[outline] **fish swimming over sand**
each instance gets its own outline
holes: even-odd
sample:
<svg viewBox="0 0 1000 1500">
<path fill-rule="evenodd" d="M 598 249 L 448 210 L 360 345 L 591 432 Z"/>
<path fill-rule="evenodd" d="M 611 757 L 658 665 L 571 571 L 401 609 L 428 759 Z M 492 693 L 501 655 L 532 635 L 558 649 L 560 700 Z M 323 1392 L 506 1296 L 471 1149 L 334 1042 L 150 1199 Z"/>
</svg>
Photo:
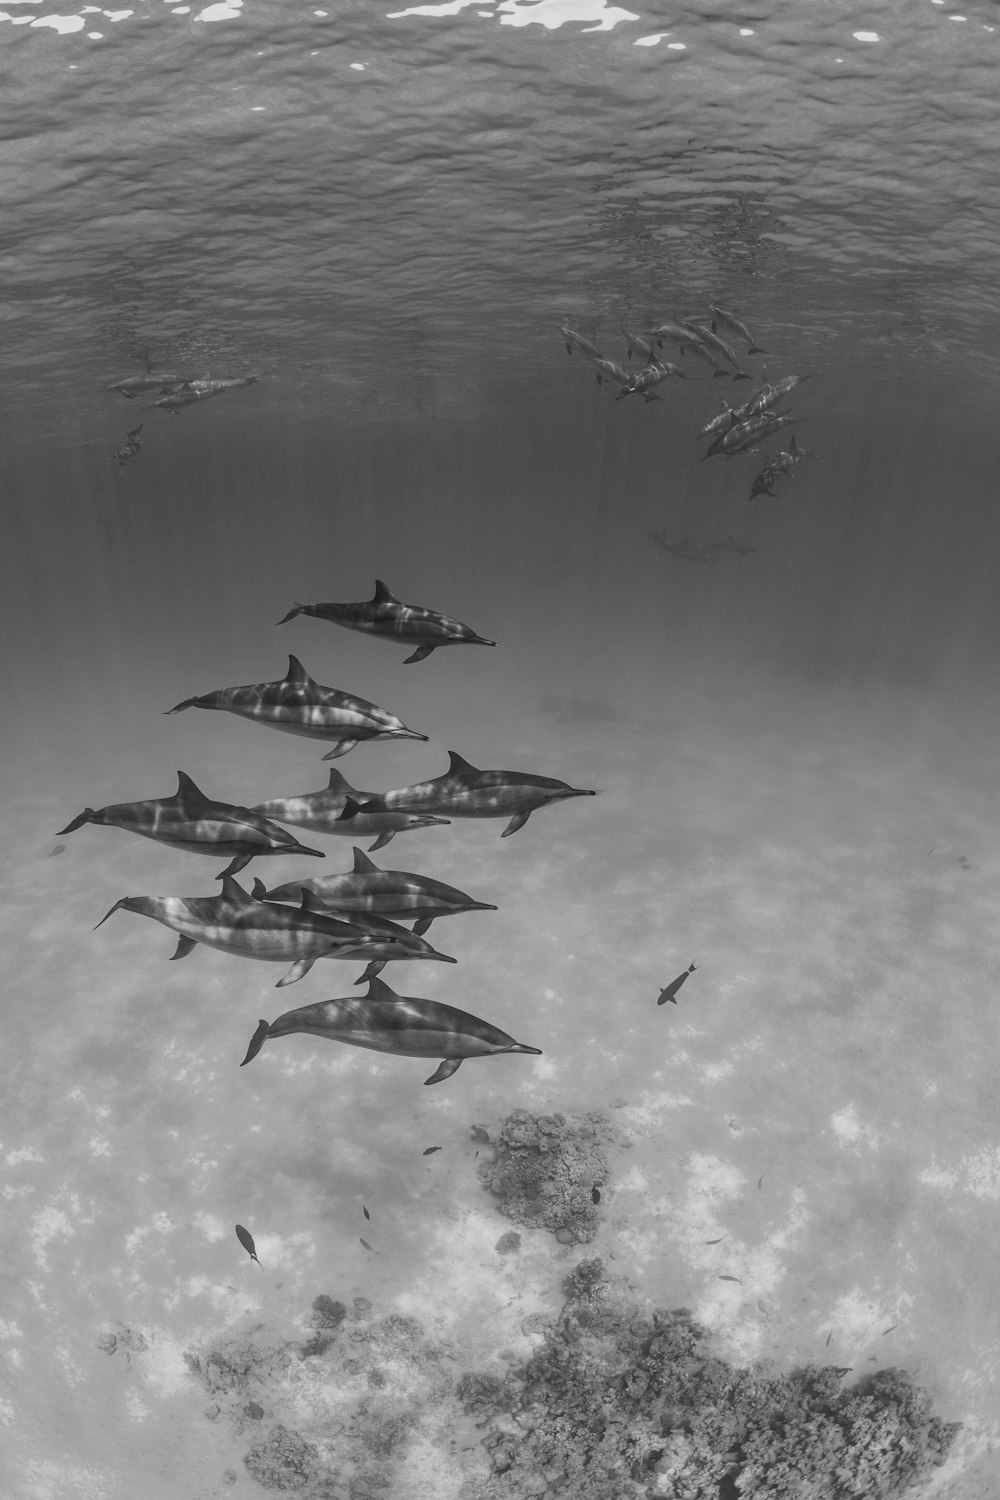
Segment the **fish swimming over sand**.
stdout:
<svg viewBox="0 0 1000 1500">
<path fill-rule="evenodd" d="M 186 851 L 213 856 L 231 856 L 232 862 L 221 875 L 234 875 L 244 868 L 253 857 L 281 854 L 301 854 L 324 857 L 322 852 L 302 846 L 292 834 L 246 807 L 214 801 L 206 797 L 187 774 L 178 771 L 178 788 L 173 797 L 110 805 L 99 809 L 87 808 L 57 836 L 69 833 L 88 823 L 120 828 Z"/>
<path fill-rule="evenodd" d="M 399 870 L 380 869 L 361 849 L 354 847 L 354 867 L 348 872 L 318 879 L 291 880 L 266 892 L 268 900 L 300 902 L 304 891 L 309 891 L 328 909 L 350 916 L 366 912 L 375 913 L 399 922 L 414 920 L 413 933 L 424 935 L 436 918 L 471 911 L 496 911 L 496 906 L 475 900 L 456 888 L 426 876 Z"/>
<path fill-rule="evenodd" d="M 276 987 L 284 987 L 302 978 L 319 958 L 368 958 L 381 955 L 388 939 L 374 937 L 357 926 L 335 918 L 306 895 L 298 908 L 260 900 L 246 892 L 231 876 L 223 876 L 221 895 L 203 898 L 137 896 L 121 898 L 97 924 L 98 928 L 117 910 L 125 910 L 152 918 L 180 935 L 172 960 L 186 957 L 199 943 L 239 957 L 292 964 Z"/>
<path fill-rule="evenodd" d="M 235 1227 L 235 1233 L 241 1245 L 247 1252 L 251 1261 L 256 1261 L 259 1266 L 260 1264 L 256 1251 L 253 1237 L 244 1226 L 237 1224 Z"/>
<path fill-rule="evenodd" d="M 659 1007 L 666 1003 L 677 1003 L 676 997 L 678 992 L 690 974 L 695 972 L 697 966 L 692 962 L 689 967 L 666 987 L 661 990 L 657 1003 Z"/>
<path fill-rule="evenodd" d="M 374 597 L 369 601 L 354 603 L 322 603 L 310 605 L 296 604 L 278 623 L 283 624 L 301 614 L 329 621 L 355 631 L 405 643 L 416 648 L 405 660 L 405 665 L 423 660 L 439 647 L 463 644 L 495 646 L 496 642 L 483 637 L 461 622 L 429 608 L 404 604 L 392 594 L 384 582 L 376 580 Z"/>
<path fill-rule="evenodd" d="M 166 713 L 176 713 L 192 707 L 229 712 L 291 734 L 337 743 L 322 759 L 330 760 L 345 754 L 362 741 L 408 739 L 427 741 L 428 736 L 410 730 L 396 716 L 366 700 L 319 684 L 311 677 L 297 658 L 290 655 L 288 672 L 283 680 L 226 688 L 184 700 Z"/>
<path fill-rule="evenodd" d="M 532 812 L 550 803 L 575 797 L 596 795 L 595 791 L 575 789 L 564 782 L 528 773 L 477 769 L 452 750 L 448 771 L 433 779 L 382 794 L 360 806 L 360 812 L 375 812 L 382 809 L 440 813 L 457 818 L 509 817 L 510 821 L 500 837 L 507 837 L 522 828 Z"/>
<path fill-rule="evenodd" d="M 325 833 L 360 838 L 376 834 L 376 842 L 369 847 L 374 851 L 388 843 L 395 834 L 423 827 L 448 824 L 449 819 L 424 813 L 380 808 L 363 813 L 358 805 L 378 802 L 380 794 L 360 791 L 352 787 L 337 768 L 331 767 L 328 786 L 316 792 L 269 800 L 256 806 L 253 811 L 266 818 Z"/>
<path fill-rule="evenodd" d="M 444 1059 L 425 1083 L 434 1084 L 452 1076 L 466 1058 L 511 1053 L 540 1055 L 540 1049 L 520 1044 L 499 1028 L 457 1008 L 425 999 L 398 995 L 378 978 L 369 982 L 368 995 L 334 999 L 288 1011 L 272 1023 L 260 1020 L 241 1067 L 255 1058 L 266 1040 L 301 1032 L 357 1046 L 401 1056 Z"/>
</svg>

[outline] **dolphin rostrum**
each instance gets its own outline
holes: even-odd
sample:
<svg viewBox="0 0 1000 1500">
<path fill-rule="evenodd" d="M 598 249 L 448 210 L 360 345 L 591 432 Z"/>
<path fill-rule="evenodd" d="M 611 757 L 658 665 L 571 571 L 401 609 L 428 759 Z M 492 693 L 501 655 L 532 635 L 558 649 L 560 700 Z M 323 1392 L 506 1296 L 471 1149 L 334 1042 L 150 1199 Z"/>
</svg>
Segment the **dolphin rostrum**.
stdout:
<svg viewBox="0 0 1000 1500">
<path fill-rule="evenodd" d="M 241 1067 L 256 1057 L 265 1040 L 302 1032 L 394 1055 L 444 1059 L 424 1084 L 434 1084 L 454 1075 L 464 1058 L 509 1053 L 541 1055 L 540 1049 L 520 1044 L 494 1025 L 448 1005 L 420 998 L 400 996 L 378 978 L 370 980 L 368 995 L 333 999 L 286 1012 L 271 1024 L 261 1019 Z"/>
<path fill-rule="evenodd" d="M 402 810 L 379 810 L 361 813 L 357 804 L 379 797 L 377 793 L 363 792 L 351 787 L 338 769 L 331 766 L 328 786 L 318 792 L 271 800 L 257 805 L 254 810 L 263 817 L 324 833 L 344 835 L 355 838 L 378 834 L 376 841 L 369 847 L 374 851 L 388 843 L 396 832 L 407 831 L 426 826 L 445 825 L 449 822 L 447 818 Z"/>
<path fill-rule="evenodd" d="M 283 987 L 303 977 L 318 958 L 363 958 L 382 956 L 391 939 L 374 936 L 352 924 L 336 919 L 306 895 L 299 909 L 263 901 L 247 893 L 232 876 L 223 876 L 221 895 L 205 898 L 136 896 L 121 898 L 97 924 L 98 928 L 119 908 L 150 917 L 180 934 L 173 960 L 185 957 L 199 943 L 242 957 L 292 964 L 276 987 Z"/>
<path fill-rule="evenodd" d="M 174 797 L 111 805 L 98 809 L 87 808 L 57 835 L 62 836 L 88 823 L 117 827 L 187 851 L 213 856 L 228 855 L 233 859 L 222 875 L 235 875 L 257 856 L 283 854 L 303 854 L 324 857 L 323 852 L 304 847 L 287 831 L 246 807 L 209 800 L 188 775 L 181 771 L 178 775 L 178 788 Z"/>
<path fill-rule="evenodd" d="M 308 890 L 330 910 L 350 916 L 363 912 L 376 913 L 396 921 L 414 920 L 413 932 L 422 936 L 435 918 L 468 911 L 497 910 L 496 906 L 475 900 L 450 885 L 419 874 L 378 868 L 360 848 L 355 847 L 353 870 L 325 878 L 289 881 L 266 892 L 268 900 L 300 903 L 304 891 Z"/>
<path fill-rule="evenodd" d="M 477 769 L 452 750 L 448 772 L 430 780 L 385 793 L 361 805 L 361 813 L 389 810 L 427 811 L 462 818 L 511 817 L 501 837 L 507 837 L 523 827 L 532 811 L 553 802 L 596 793 L 590 790 L 574 789 L 564 782 L 527 773 Z"/>
<path fill-rule="evenodd" d="M 288 672 L 283 680 L 232 687 L 185 699 L 166 713 L 177 713 L 192 706 L 229 712 L 288 733 L 337 743 L 322 759 L 330 760 L 345 754 L 361 741 L 400 739 L 428 740 L 426 735 L 409 730 L 398 717 L 366 700 L 319 684 L 311 677 L 297 658 L 290 655 Z"/>
<path fill-rule="evenodd" d="M 336 912 L 312 893 L 304 891 L 298 904 L 301 913 L 302 902 L 306 902 L 308 911 L 329 915 L 371 936 L 377 945 L 367 949 L 364 956 L 370 960 L 367 967 L 356 983 L 363 983 L 381 972 L 387 962 L 394 960 L 426 959 L 455 964 L 456 959 L 437 951 L 421 935 L 406 928 L 384 915 L 368 911 L 348 913 Z M 255 900 L 265 902 L 272 900 L 261 881 L 255 878 L 252 895 Z M 293 909 L 286 905 L 282 909 L 287 912 Z"/>
<path fill-rule="evenodd" d="M 431 609 L 402 603 L 381 580 L 376 580 L 374 596 L 371 600 L 357 603 L 321 603 L 310 605 L 296 604 L 278 623 L 283 624 L 301 614 L 329 621 L 353 630 L 413 645 L 416 649 L 405 660 L 405 664 L 423 660 L 439 647 L 458 644 L 479 644 L 495 646 L 495 642 L 479 635 L 459 621 Z"/>
</svg>

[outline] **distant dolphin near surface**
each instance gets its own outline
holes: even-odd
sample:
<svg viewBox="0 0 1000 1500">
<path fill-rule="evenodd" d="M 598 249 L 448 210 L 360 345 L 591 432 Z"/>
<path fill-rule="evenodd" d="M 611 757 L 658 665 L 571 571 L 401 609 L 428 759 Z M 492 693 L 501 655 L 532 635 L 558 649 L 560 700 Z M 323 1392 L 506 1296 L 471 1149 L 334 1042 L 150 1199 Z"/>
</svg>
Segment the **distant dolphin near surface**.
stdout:
<svg viewBox="0 0 1000 1500">
<path fill-rule="evenodd" d="M 357 838 L 379 835 L 370 847 L 373 852 L 388 843 L 396 833 L 434 825 L 447 825 L 447 818 L 416 812 L 382 809 L 367 813 L 358 810 L 358 804 L 379 797 L 377 793 L 363 792 L 351 787 L 339 770 L 331 766 L 328 786 L 320 791 L 284 798 L 276 798 L 257 805 L 253 810 L 261 816 L 315 831 Z"/>
<path fill-rule="evenodd" d="M 318 879 L 291 880 L 268 891 L 268 900 L 299 902 L 307 889 L 330 910 L 347 914 L 373 912 L 400 922 L 414 919 L 413 932 L 420 935 L 426 932 L 435 918 L 468 911 L 497 910 L 496 906 L 475 900 L 453 887 L 429 877 L 405 871 L 381 869 L 359 848 L 354 847 L 354 867 L 347 872 Z"/>
<path fill-rule="evenodd" d="M 286 677 L 276 681 L 225 688 L 184 700 L 166 713 L 176 713 L 191 707 L 225 711 L 295 735 L 338 743 L 322 759 L 329 760 L 344 755 L 362 741 L 408 739 L 427 741 L 428 736 L 408 729 L 400 718 L 366 700 L 317 683 L 296 657 L 290 656 Z"/>
<path fill-rule="evenodd" d="M 110 805 L 99 809 L 87 808 L 56 836 L 62 837 L 87 823 L 116 827 L 189 852 L 217 856 L 232 856 L 232 862 L 221 875 L 235 875 L 257 856 L 280 854 L 301 854 L 324 857 L 322 852 L 302 846 L 292 834 L 246 807 L 211 800 L 204 795 L 189 776 L 181 770 L 178 774 L 178 789 L 173 797 Z"/>
<path fill-rule="evenodd" d="M 446 814 L 458 818 L 486 818 L 510 816 L 510 821 L 500 837 L 507 837 L 522 828 L 532 812 L 550 803 L 576 797 L 597 795 L 593 790 L 574 789 L 564 782 L 528 773 L 477 769 L 452 750 L 448 772 L 430 780 L 388 792 L 359 806 L 362 813 L 376 812 L 381 809 L 423 811 Z"/>
<path fill-rule="evenodd" d="M 496 645 L 495 641 L 484 638 L 459 621 L 431 609 L 402 603 L 381 580 L 376 580 L 374 596 L 371 600 L 357 603 L 340 603 L 296 604 L 278 623 L 283 624 L 302 614 L 331 622 L 352 630 L 414 645 L 416 649 L 405 660 L 405 665 L 423 660 L 439 647 L 464 644 Z"/>
<path fill-rule="evenodd" d="M 261 1019 L 241 1067 L 255 1058 L 266 1040 L 300 1032 L 400 1056 L 444 1059 L 424 1084 L 434 1084 L 453 1076 L 465 1058 L 510 1053 L 541 1055 L 540 1050 L 520 1043 L 492 1024 L 451 1006 L 420 998 L 400 996 L 379 979 L 371 979 L 367 997 L 338 998 L 292 1010 L 271 1023 Z"/>
<path fill-rule="evenodd" d="M 246 892 L 231 876 L 224 876 L 220 896 L 201 898 L 139 896 L 119 899 L 97 926 L 121 909 L 152 918 L 180 935 L 173 959 L 185 957 L 200 943 L 240 957 L 292 964 L 276 987 L 283 987 L 303 977 L 317 959 L 381 956 L 387 941 L 330 915 L 307 895 L 298 909 L 260 900 Z"/>
</svg>

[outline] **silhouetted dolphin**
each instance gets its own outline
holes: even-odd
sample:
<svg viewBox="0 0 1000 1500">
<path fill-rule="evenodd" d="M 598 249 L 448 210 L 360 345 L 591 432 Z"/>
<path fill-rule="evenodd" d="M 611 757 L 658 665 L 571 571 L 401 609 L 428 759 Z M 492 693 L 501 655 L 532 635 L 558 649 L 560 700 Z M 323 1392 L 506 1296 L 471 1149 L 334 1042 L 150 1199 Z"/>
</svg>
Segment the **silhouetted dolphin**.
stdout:
<svg viewBox="0 0 1000 1500">
<path fill-rule="evenodd" d="M 387 962 L 397 960 L 427 959 L 456 964 L 456 959 L 437 951 L 421 935 L 402 926 L 385 915 L 366 910 L 349 913 L 335 912 L 312 892 L 303 891 L 297 909 L 302 910 L 302 902 L 306 901 L 308 910 L 334 916 L 372 937 L 380 946 L 369 948 L 364 956 L 370 960 L 363 974 L 355 983 L 362 983 L 380 973 Z M 262 881 L 255 879 L 253 887 L 253 898 L 258 901 L 273 901 Z M 285 905 L 284 910 L 289 911 L 291 907 Z"/>
<path fill-rule="evenodd" d="M 95 810 L 88 807 L 57 836 L 67 834 L 88 823 L 117 827 L 193 853 L 232 856 L 232 862 L 222 874 L 235 875 L 257 856 L 280 854 L 303 854 L 324 857 L 323 852 L 304 847 L 287 831 L 247 807 L 209 800 L 182 770 L 178 775 L 178 789 L 174 797 L 111 805 Z"/>
<path fill-rule="evenodd" d="M 382 809 L 442 812 L 460 818 L 485 818 L 510 816 L 510 822 L 500 837 L 506 837 L 521 829 L 533 811 L 549 803 L 585 795 L 596 795 L 595 791 L 575 789 L 564 782 L 527 773 L 477 769 L 452 750 L 449 771 L 434 779 L 391 791 L 360 805 L 361 813 L 373 813 Z"/>
<path fill-rule="evenodd" d="M 509 1053 L 541 1055 L 539 1049 L 520 1044 L 497 1027 L 470 1014 L 447 1005 L 420 998 L 399 996 L 379 979 L 371 979 L 367 997 L 350 997 L 333 999 L 287 1012 L 270 1025 L 261 1019 L 241 1067 L 257 1056 L 265 1040 L 300 1032 L 307 1033 L 361 1047 L 404 1056 L 445 1059 L 424 1084 L 434 1084 L 454 1075 L 464 1058 Z"/>
<path fill-rule="evenodd" d="M 449 819 L 416 812 L 380 810 L 362 814 L 358 806 L 361 802 L 377 798 L 380 794 L 360 791 L 351 787 L 338 769 L 331 766 L 328 786 L 320 791 L 287 798 L 272 799 L 256 806 L 253 810 L 264 817 L 330 834 L 346 835 L 353 838 L 366 837 L 375 832 L 379 836 L 370 848 L 374 851 L 388 843 L 396 832 L 409 831 L 421 827 L 447 824 Z"/>
<path fill-rule="evenodd" d="M 475 910 L 497 910 L 497 906 L 476 901 L 455 888 L 434 879 L 414 873 L 378 868 L 361 849 L 355 847 L 353 870 L 324 878 L 289 881 L 266 892 L 268 900 L 300 903 L 303 892 L 309 891 L 329 909 L 349 915 L 362 912 L 376 913 L 396 921 L 414 920 L 413 933 L 424 934 L 435 918 Z"/>
<path fill-rule="evenodd" d="M 172 959 L 184 958 L 199 942 L 239 957 L 292 964 L 276 987 L 283 987 L 303 977 L 318 958 L 380 957 L 390 939 L 375 937 L 355 925 L 334 918 L 307 894 L 299 909 L 263 901 L 247 893 L 231 876 L 224 876 L 220 896 L 199 898 L 141 896 L 121 898 L 97 924 L 97 928 L 119 908 L 152 918 L 181 935 Z"/>
<path fill-rule="evenodd" d="M 463 644 L 479 644 L 495 646 L 495 642 L 479 636 L 471 628 L 452 618 L 431 609 L 404 604 L 392 594 L 383 581 L 376 580 L 374 597 L 369 601 L 354 603 L 322 603 L 310 605 L 297 604 L 278 623 L 283 624 L 301 614 L 329 621 L 359 632 L 401 641 L 417 647 L 403 664 L 419 662 L 440 646 Z"/>
<path fill-rule="evenodd" d="M 361 741 L 396 739 L 428 740 L 426 735 L 409 730 L 400 719 L 367 700 L 318 684 L 308 673 L 296 657 L 290 655 L 288 672 L 283 680 L 232 687 L 186 699 L 167 712 L 176 713 L 192 706 L 229 712 L 291 734 L 338 743 L 322 758 L 329 761 L 345 754 Z"/>
</svg>

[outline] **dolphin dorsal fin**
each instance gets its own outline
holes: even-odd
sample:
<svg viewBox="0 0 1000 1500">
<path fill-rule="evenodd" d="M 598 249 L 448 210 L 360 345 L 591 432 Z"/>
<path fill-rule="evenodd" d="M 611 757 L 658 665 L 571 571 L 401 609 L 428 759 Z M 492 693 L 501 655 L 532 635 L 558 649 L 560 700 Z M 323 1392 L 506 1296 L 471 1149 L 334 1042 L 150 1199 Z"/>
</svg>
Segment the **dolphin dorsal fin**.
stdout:
<svg viewBox="0 0 1000 1500">
<path fill-rule="evenodd" d="M 328 786 L 328 791 L 341 792 L 349 796 L 356 793 L 356 789 L 352 788 L 347 782 L 346 779 L 338 769 L 332 767 L 330 771 Z"/>
<path fill-rule="evenodd" d="M 232 875 L 222 875 L 222 886 L 221 895 L 224 900 L 234 905 L 247 904 L 254 899 L 236 880 Z"/>
<path fill-rule="evenodd" d="M 399 602 L 385 583 L 381 579 L 376 579 L 375 584 L 375 593 L 372 602 L 377 604 L 394 603 Z"/>
<path fill-rule="evenodd" d="M 266 900 L 267 896 L 267 890 L 265 884 L 259 877 L 255 877 L 252 888 L 252 895 L 255 900 L 260 901 Z"/>
<path fill-rule="evenodd" d="M 368 981 L 369 989 L 366 999 L 389 1001 L 401 998 L 381 978 L 371 977 Z"/>
<path fill-rule="evenodd" d="M 367 854 L 358 847 L 354 847 L 354 858 L 353 873 L 358 874 L 365 874 L 377 871 L 378 867 L 368 858 Z"/>
<path fill-rule="evenodd" d="M 456 752 L 450 750 L 449 755 L 450 764 L 449 769 L 449 775 L 460 775 L 466 773 L 476 773 L 478 768 L 475 767 Z"/>
<path fill-rule="evenodd" d="M 790 441 L 789 447 L 791 454 L 796 454 L 800 451 L 797 442 L 796 436 L 793 434 Z"/>
<path fill-rule="evenodd" d="M 309 913 L 327 916 L 332 915 L 328 909 L 311 890 L 302 888 L 301 893 L 300 913 Z"/>
<path fill-rule="evenodd" d="M 193 781 L 191 777 L 182 771 L 178 771 L 178 780 L 177 797 L 185 801 L 198 801 L 205 802 L 209 800 Z"/>
<path fill-rule="evenodd" d="M 304 685 L 312 682 L 311 677 L 297 657 L 290 655 L 288 671 L 284 680 L 289 683 L 293 683 L 297 685 Z"/>
</svg>

